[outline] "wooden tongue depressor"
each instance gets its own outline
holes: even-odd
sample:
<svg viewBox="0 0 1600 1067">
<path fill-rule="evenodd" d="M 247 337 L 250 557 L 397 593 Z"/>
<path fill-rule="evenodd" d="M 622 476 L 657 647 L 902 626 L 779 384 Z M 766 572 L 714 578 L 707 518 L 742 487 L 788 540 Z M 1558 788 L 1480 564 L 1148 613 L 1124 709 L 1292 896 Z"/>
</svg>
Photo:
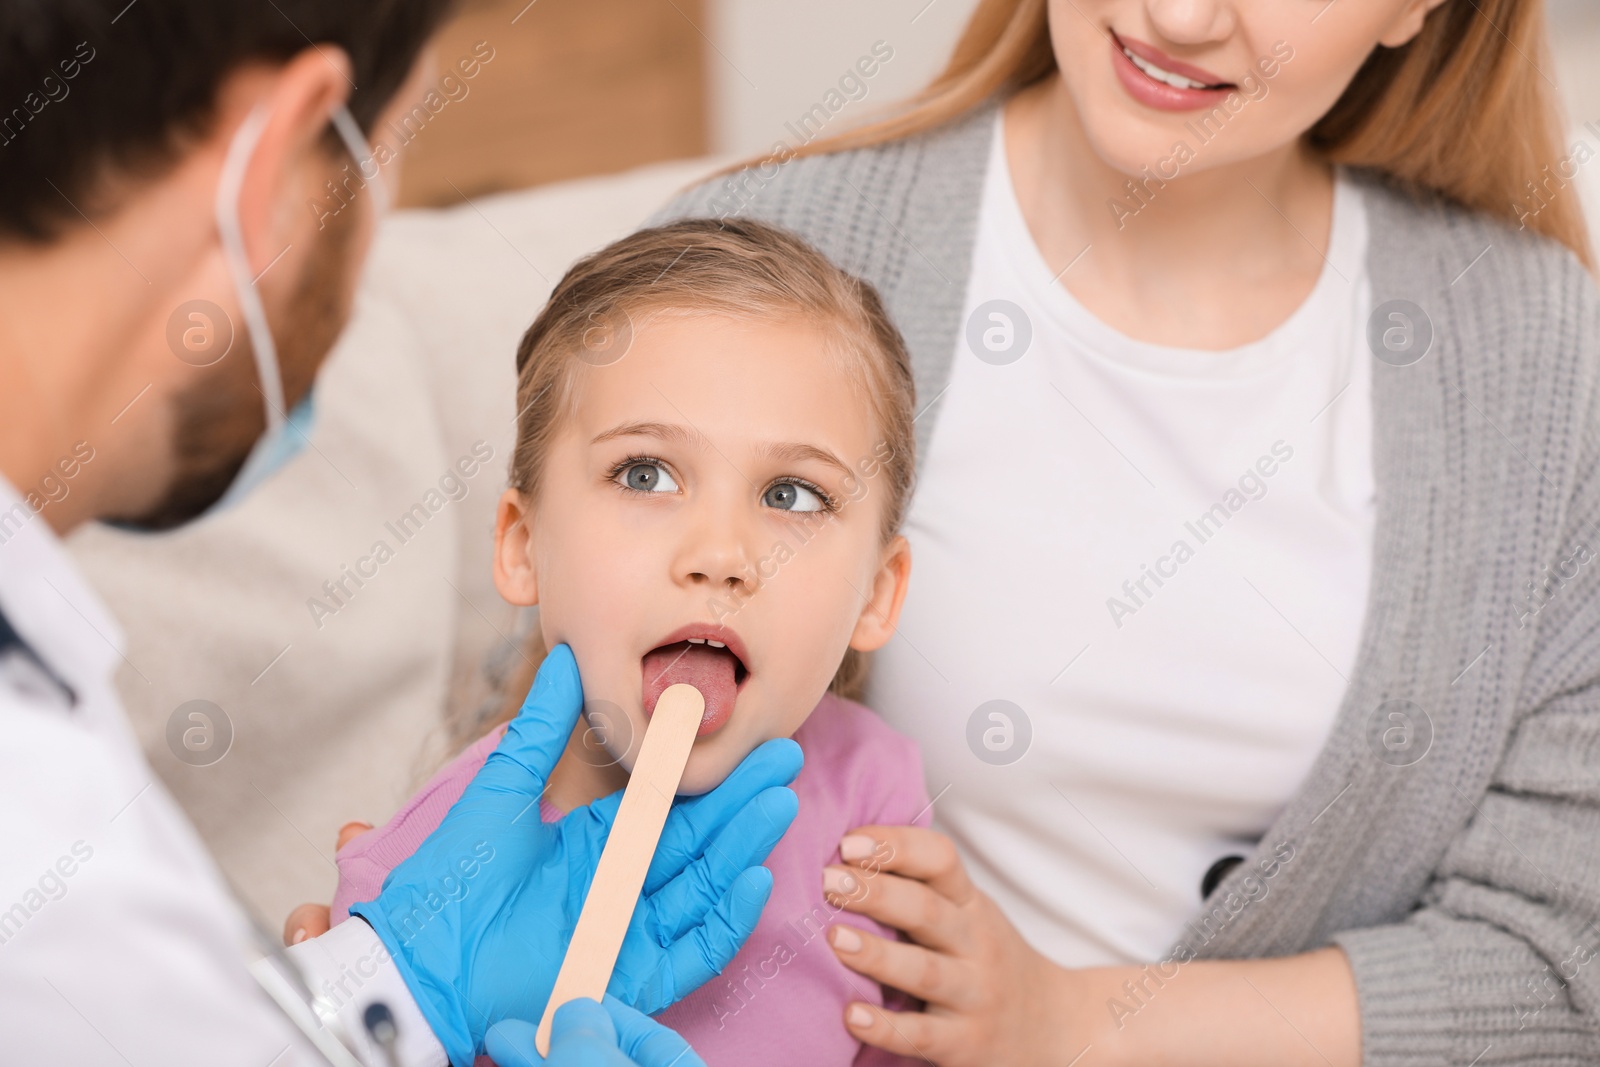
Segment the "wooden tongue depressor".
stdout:
<svg viewBox="0 0 1600 1067">
<path fill-rule="evenodd" d="M 687 682 L 668 686 L 658 699 L 630 777 L 536 1035 L 536 1047 L 541 1055 L 547 1055 L 553 1016 L 557 1008 L 570 1000 L 587 997 L 599 1001 L 604 995 L 705 710 L 701 692 Z"/>
</svg>

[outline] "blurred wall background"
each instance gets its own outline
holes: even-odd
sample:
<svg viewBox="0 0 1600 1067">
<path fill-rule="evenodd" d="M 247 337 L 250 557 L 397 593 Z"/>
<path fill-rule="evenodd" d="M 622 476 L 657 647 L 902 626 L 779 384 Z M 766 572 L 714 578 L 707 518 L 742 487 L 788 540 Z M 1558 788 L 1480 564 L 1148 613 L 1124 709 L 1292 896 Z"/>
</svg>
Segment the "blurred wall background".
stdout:
<svg viewBox="0 0 1600 1067">
<path fill-rule="evenodd" d="M 452 204 L 464 197 L 619 170 L 649 162 L 709 154 L 736 155 L 764 150 L 786 134 L 783 126 L 813 108 L 877 43 L 878 72 L 841 92 L 849 101 L 829 122 L 840 127 L 917 88 L 940 67 L 975 0 L 570 0 L 469 0 L 435 46 L 441 77 L 433 111 L 390 135 L 409 144 L 401 201 L 412 206 Z"/>
<path fill-rule="evenodd" d="M 709 104 L 700 25 L 705 24 L 705 0 L 468 0 L 434 45 L 440 75 L 426 115 L 414 111 L 404 130 L 374 131 L 375 141 L 386 134 L 408 143 L 400 200 L 407 206 L 444 206 L 472 196 L 627 168 L 643 163 L 701 154 L 708 148 Z"/>
<path fill-rule="evenodd" d="M 409 205 L 447 205 L 470 196 L 619 170 L 654 161 L 714 154 L 732 157 L 766 150 L 778 139 L 797 140 L 789 128 L 833 91 L 846 99 L 825 132 L 854 123 L 919 87 L 939 69 L 976 0 L 470 0 L 436 46 L 441 73 L 437 110 L 395 134 L 411 142 L 401 199 Z M 1600 0 L 1549 0 L 1555 65 L 1546 76 L 1563 88 L 1574 137 L 1588 121 L 1600 124 Z M 848 79 L 859 58 L 875 58 L 873 77 Z M 1600 133 L 1589 133 L 1590 144 L 1600 149 Z"/>
<path fill-rule="evenodd" d="M 976 0 L 707 0 L 707 36 L 715 48 L 707 57 L 712 142 L 714 150 L 744 155 L 768 149 L 780 138 L 793 145 L 797 138 L 786 130 L 835 89 L 848 101 L 824 132 L 856 122 L 876 109 L 910 95 L 933 77 L 943 65 Z M 893 57 L 870 65 L 878 69 L 872 77 L 847 80 L 858 60 L 870 55 L 879 60 L 886 53 Z"/>
<path fill-rule="evenodd" d="M 1569 126 L 1576 129 L 1590 122 L 1600 125 L 1600 0 L 1552 0 L 1551 12 L 1552 36 L 1557 68 L 1552 76 L 1562 86 L 1567 100 Z M 1600 134 L 1590 134 L 1590 146 L 1600 147 Z"/>
</svg>

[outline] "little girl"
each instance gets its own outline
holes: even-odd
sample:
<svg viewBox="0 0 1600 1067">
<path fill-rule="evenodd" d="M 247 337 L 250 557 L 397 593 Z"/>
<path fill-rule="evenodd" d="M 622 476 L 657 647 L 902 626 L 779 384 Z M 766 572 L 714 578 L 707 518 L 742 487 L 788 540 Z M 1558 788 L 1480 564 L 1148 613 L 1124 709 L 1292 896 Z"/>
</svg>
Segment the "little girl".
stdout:
<svg viewBox="0 0 1600 1067">
<path fill-rule="evenodd" d="M 838 963 L 824 932 L 839 921 L 893 937 L 894 932 L 837 907 L 839 896 L 871 892 L 869 880 L 824 887 L 823 868 L 840 862 L 839 839 L 858 825 L 930 822 L 917 748 L 844 694 L 860 681 L 864 654 L 891 639 L 909 575 L 909 547 L 898 533 L 913 475 L 913 386 L 906 349 L 871 286 L 841 272 L 796 236 L 755 222 L 690 220 L 638 232 L 581 261 L 566 274 L 518 347 L 518 430 L 509 487 L 498 506 L 494 578 L 511 603 L 538 607 L 543 648 L 569 643 L 583 679 L 586 712 L 539 805 L 546 822 L 624 786 L 658 695 L 674 681 L 693 681 L 707 705 L 680 792 L 704 793 L 765 739 L 792 735 L 805 753 L 796 821 L 768 858 L 775 885 L 757 929 L 724 973 L 660 1015 L 713 1067 L 755 1064 L 811 1067 L 895 1061 L 851 1037 L 841 1018 L 850 1001 L 883 1002 L 883 993 Z M 333 922 L 378 893 L 385 876 L 434 829 L 500 740 L 503 724 L 456 757 L 391 820 L 340 847 Z"/>
</svg>

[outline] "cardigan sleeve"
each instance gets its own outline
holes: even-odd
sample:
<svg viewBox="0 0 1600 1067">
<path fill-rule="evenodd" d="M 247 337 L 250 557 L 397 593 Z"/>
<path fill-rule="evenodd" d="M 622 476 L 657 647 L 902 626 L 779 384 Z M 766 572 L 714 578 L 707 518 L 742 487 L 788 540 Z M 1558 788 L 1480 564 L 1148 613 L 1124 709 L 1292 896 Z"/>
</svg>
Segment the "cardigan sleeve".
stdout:
<svg viewBox="0 0 1600 1067">
<path fill-rule="evenodd" d="M 1396 924 L 1344 931 L 1329 939 L 1346 952 L 1359 990 L 1365 1067 L 1457 1064 L 1591 1065 L 1600 1062 L 1600 388 L 1600 312 L 1593 284 L 1572 259 L 1572 271 L 1552 294 L 1552 306 L 1572 309 L 1578 359 L 1553 357 L 1542 373 L 1566 378 L 1558 384 L 1571 390 L 1566 423 L 1537 429 L 1567 437 L 1574 463 L 1564 472 L 1529 474 L 1567 488 L 1552 573 L 1520 622 L 1535 628 L 1507 745 L 1468 822 L 1446 850 L 1417 908 Z"/>
</svg>

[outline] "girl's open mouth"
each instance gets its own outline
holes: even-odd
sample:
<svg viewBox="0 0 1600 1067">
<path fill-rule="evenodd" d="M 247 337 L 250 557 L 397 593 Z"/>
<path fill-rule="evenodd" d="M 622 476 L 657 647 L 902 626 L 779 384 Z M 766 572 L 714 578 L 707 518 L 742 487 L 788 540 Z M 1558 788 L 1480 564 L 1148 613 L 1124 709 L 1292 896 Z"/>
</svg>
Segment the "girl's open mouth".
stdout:
<svg viewBox="0 0 1600 1067">
<path fill-rule="evenodd" d="M 643 708 L 647 718 L 651 715 L 662 692 L 671 685 L 682 682 L 693 685 L 704 697 L 705 707 L 697 736 L 703 737 L 721 728 L 731 716 L 739 687 L 750 674 L 745 664 L 742 641 L 736 635 L 722 627 L 702 625 L 686 627 L 670 635 L 666 641 L 646 653 L 641 660 Z"/>
</svg>

